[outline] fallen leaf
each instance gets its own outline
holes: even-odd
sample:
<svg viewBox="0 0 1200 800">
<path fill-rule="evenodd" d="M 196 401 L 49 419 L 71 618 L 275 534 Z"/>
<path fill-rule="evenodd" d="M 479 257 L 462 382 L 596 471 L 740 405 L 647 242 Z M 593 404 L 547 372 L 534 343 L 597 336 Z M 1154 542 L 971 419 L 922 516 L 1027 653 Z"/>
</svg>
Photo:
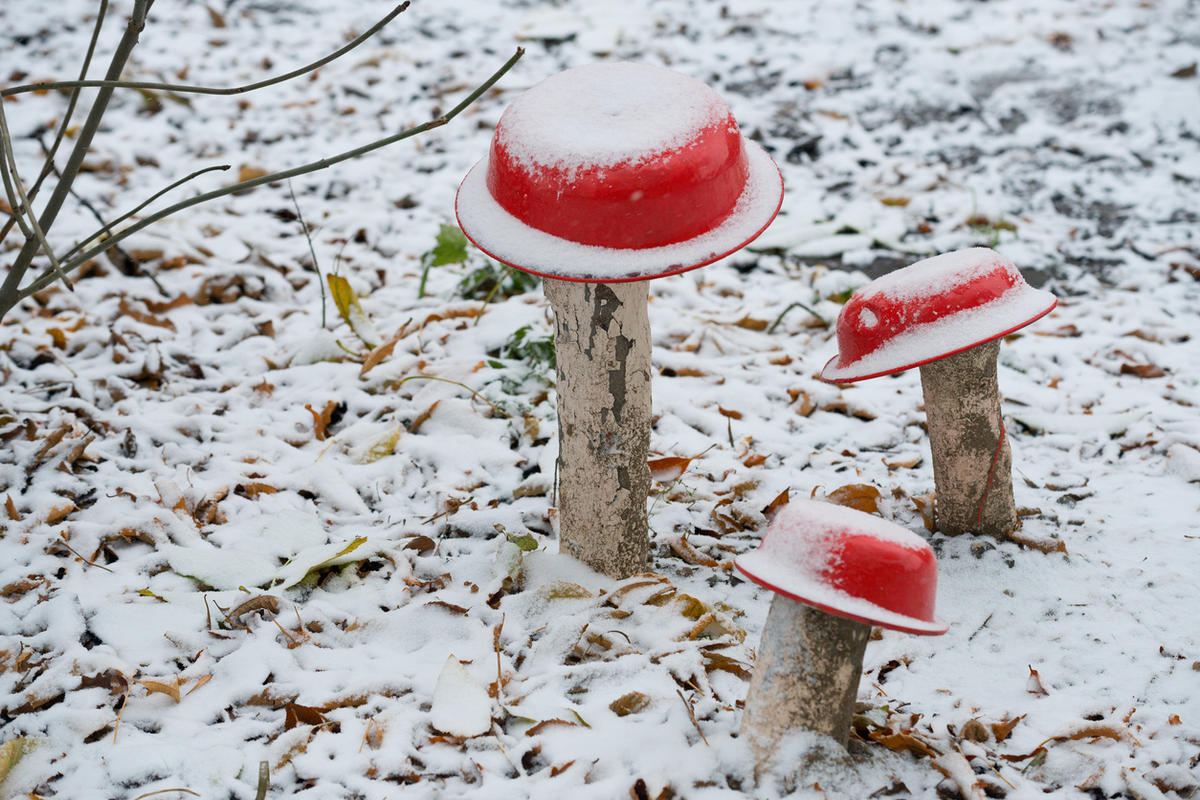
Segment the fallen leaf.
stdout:
<svg viewBox="0 0 1200 800">
<path fill-rule="evenodd" d="M 972 718 L 965 723 L 959 732 L 960 738 L 979 743 L 986 742 L 990 739 L 991 735 L 987 727 L 977 719 Z"/>
<path fill-rule="evenodd" d="M 718 410 L 720 414 L 728 418 L 736 420 L 741 420 L 743 417 L 742 412 L 728 409 L 718 406 Z"/>
<path fill-rule="evenodd" d="M 749 681 L 751 677 L 751 671 L 746 664 L 723 654 L 712 652 L 703 652 L 705 670 L 709 672 L 720 671 L 735 675 L 743 680 Z"/>
<path fill-rule="evenodd" d="M 418 415 L 408 426 L 408 433 L 413 434 L 418 433 L 420 428 L 433 414 L 440 402 L 440 398 Z"/>
<path fill-rule="evenodd" d="M 767 460 L 767 456 L 762 454 L 749 454 L 743 461 L 744 466 L 751 468 L 759 466 Z"/>
<path fill-rule="evenodd" d="M 889 461 L 884 458 L 883 462 L 889 469 L 904 468 L 915 468 L 922 462 L 923 458 L 919 455 L 914 455 L 904 458 L 899 458 Z"/>
<path fill-rule="evenodd" d="M 304 706 L 289 701 L 284 707 L 285 713 L 285 730 L 290 730 L 300 725 L 324 725 L 327 719 L 319 708 Z"/>
<path fill-rule="evenodd" d="M 1014 542 L 1021 545 L 1036 549 L 1044 553 L 1049 553 L 1060 552 L 1065 554 L 1068 552 L 1065 544 L 1062 540 L 1049 538 L 1043 539 L 1035 538 L 1024 535 L 1017 531 L 1009 531 L 1008 538 Z"/>
<path fill-rule="evenodd" d="M 21 519 L 10 493 L 6 498 L 5 507 L 6 513 L 10 521 L 19 521 Z"/>
<path fill-rule="evenodd" d="M 1026 691 L 1032 694 L 1045 696 L 1049 694 L 1041 682 L 1039 672 L 1029 665 L 1029 677 L 1027 681 Z"/>
<path fill-rule="evenodd" d="M 229 611 L 227 615 L 230 619 L 237 620 L 243 615 L 256 611 L 266 611 L 272 614 L 277 614 L 279 610 L 280 598 L 273 595 L 260 595 L 249 599 Z"/>
<path fill-rule="evenodd" d="M 372 348 L 379 344 L 378 337 L 368 316 L 362 308 L 356 293 L 345 278 L 339 275 L 328 273 L 325 278 L 339 314 L 363 343 Z"/>
<path fill-rule="evenodd" d="M 576 763 L 574 759 L 560 765 L 552 766 L 549 771 L 550 777 L 556 777 L 563 772 L 564 772 Z"/>
<path fill-rule="evenodd" d="M 869 513 L 879 513 L 878 500 L 882 497 L 878 489 L 868 484 L 850 484 L 838 488 L 828 494 L 827 499 L 836 504 Z"/>
<path fill-rule="evenodd" d="M 137 682 L 145 687 L 149 693 L 160 693 L 165 694 L 173 699 L 177 704 L 181 700 L 179 679 L 176 676 L 171 683 L 153 679 L 139 679 Z"/>
<path fill-rule="evenodd" d="M 676 457 L 665 457 L 657 459 L 652 459 L 648 463 L 652 479 L 658 482 L 665 483 L 673 482 L 681 476 L 687 469 L 694 457 L 690 458 Z"/>
<path fill-rule="evenodd" d="M 77 509 L 75 504 L 69 501 L 65 504 L 60 506 L 52 507 L 45 518 L 46 525 L 54 525 L 59 523 L 71 513 Z"/>
<path fill-rule="evenodd" d="M 318 412 L 309 403 L 304 406 L 312 415 L 314 419 L 314 435 L 318 441 L 324 441 L 327 437 L 327 429 L 331 423 L 333 414 L 339 404 L 331 399 L 326 405 L 322 411 Z"/>
<path fill-rule="evenodd" d="M 376 366 L 388 358 L 393 352 L 396 345 L 399 341 L 401 337 L 398 335 L 387 342 L 371 350 L 364 359 L 360 372 L 360 377 L 364 376 Z"/>
<path fill-rule="evenodd" d="M 708 567 L 719 567 L 719 561 L 699 551 L 684 538 L 678 537 L 670 540 L 668 548 L 680 558 L 690 564 Z"/>
<path fill-rule="evenodd" d="M 779 510 L 783 506 L 787 504 L 789 500 L 789 490 L 785 489 L 777 496 L 764 508 L 762 512 L 764 516 L 769 517 Z"/>
<path fill-rule="evenodd" d="M 537 723 L 525 731 L 524 736 L 532 736 L 542 732 L 545 728 L 557 725 L 576 727 L 578 723 L 558 718 L 552 718 Z"/>
<path fill-rule="evenodd" d="M 911 752 L 919 756 L 936 757 L 940 754 L 924 741 L 906 732 L 892 732 L 888 730 L 876 730 L 869 733 L 870 738 L 890 750 L 897 752 Z"/>
<path fill-rule="evenodd" d="M 1153 364 L 1140 364 L 1122 363 L 1120 370 L 1120 374 L 1125 375 L 1133 375 L 1137 377 L 1145 379 L 1163 377 L 1167 374 L 1163 369 Z"/>
<path fill-rule="evenodd" d="M 0 745 L 0 783 L 2 783 L 8 775 L 25 755 L 32 751 L 35 745 L 35 740 L 28 737 L 15 737 Z"/>
<path fill-rule="evenodd" d="M 647 695 L 640 692 L 634 691 L 626 694 L 611 703 L 609 707 L 616 715 L 622 717 L 638 713 L 646 709 L 651 704 L 651 698 Z"/>
<path fill-rule="evenodd" d="M 239 167 L 237 181 L 239 183 L 251 180 L 265 176 L 269 174 L 269 170 L 244 164 Z"/>
<path fill-rule="evenodd" d="M 121 673 L 114 669 L 108 669 L 95 675 L 89 676 L 82 676 L 78 689 L 95 688 L 104 688 L 111 696 L 118 697 L 124 694 L 128 688 L 128 679 Z"/>
<path fill-rule="evenodd" d="M 433 551 L 436 547 L 436 543 L 431 537 L 420 535 L 410 539 L 403 545 L 402 549 L 409 550 L 415 550 L 422 554 Z"/>
<path fill-rule="evenodd" d="M 770 323 L 765 320 L 759 320 L 746 316 L 732 324 L 741 328 L 754 331 L 763 331 L 767 329 Z"/>
<path fill-rule="evenodd" d="M 990 725 L 993 735 L 997 743 L 1004 742 L 1010 735 L 1015 726 L 1027 715 L 1023 714 L 1022 715 L 996 723 Z"/>
<path fill-rule="evenodd" d="M 911 496 L 914 507 L 921 515 L 923 524 L 927 531 L 931 533 L 936 532 L 935 513 L 935 495 L 931 492 L 930 494 Z"/>
</svg>

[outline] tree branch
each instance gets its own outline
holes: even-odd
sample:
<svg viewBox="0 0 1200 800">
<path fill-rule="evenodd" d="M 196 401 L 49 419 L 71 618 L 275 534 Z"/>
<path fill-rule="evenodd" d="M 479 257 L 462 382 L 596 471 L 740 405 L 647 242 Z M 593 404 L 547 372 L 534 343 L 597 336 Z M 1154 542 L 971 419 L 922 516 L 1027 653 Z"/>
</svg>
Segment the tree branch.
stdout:
<svg viewBox="0 0 1200 800">
<path fill-rule="evenodd" d="M 212 190 L 182 201 L 160 210 L 140 220 L 80 254 L 64 260 L 63 267 L 69 273 L 127 237 L 168 216 L 204 202 L 253 188 L 261 185 L 285 180 L 300 175 L 324 169 L 333 165 L 365 154 L 446 124 L 479 98 L 513 67 L 524 54 L 524 48 L 518 48 L 512 57 L 462 101 L 444 115 L 406 130 L 341 153 L 296 167 Z M 48 286 L 54 279 L 53 273 L 45 272 L 26 287 L 16 292 L 11 301 L 5 293 L 8 283 L 0 289 L 0 318 L 21 300 Z"/>
<path fill-rule="evenodd" d="M 410 3 L 406 0 L 365 32 L 338 50 L 316 61 L 293 70 L 285 74 L 242 86 L 223 88 L 153 82 L 123 81 L 113 79 L 99 80 L 54 81 L 17 85 L 0 91 L 0 98 L 30 92 L 65 89 L 102 88 L 111 90 L 116 88 L 214 95 L 233 95 L 245 93 L 286 81 L 317 69 L 337 59 L 356 48 L 384 27 L 397 16 L 409 7 Z"/>
</svg>

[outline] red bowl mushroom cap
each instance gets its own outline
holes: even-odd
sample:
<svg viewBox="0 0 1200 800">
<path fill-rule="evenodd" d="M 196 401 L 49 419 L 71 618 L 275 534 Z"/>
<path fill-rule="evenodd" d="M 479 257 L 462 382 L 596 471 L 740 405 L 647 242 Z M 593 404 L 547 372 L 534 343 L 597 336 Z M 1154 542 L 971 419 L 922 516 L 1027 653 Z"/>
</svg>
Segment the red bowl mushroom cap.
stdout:
<svg viewBox="0 0 1200 800">
<path fill-rule="evenodd" d="M 559 72 L 523 93 L 504 112 L 493 136 L 488 155 L 467 173 L 456 198 L 456 215 L 465 234 L 487 254 L 518 269 L 548 277 L 605 282 L 640 280 L 686 271 L 722 258 L 753 240 L 774 219 L 782 200 L 782 179 L 776 165 L 760 147 L 743 137 L 727 105 L 705 84 L 662 67 L 620 62 L 596 64 Z"/>
<path fill-rule="evenodd" d="M 922 538 L 898 525 L 857 510 L 818 501 L 800 500 L 787 503 L 776 515 L 757 549 L 735 558 L 735 566 L 751 580 L 775 592 L 834 615 L 905 632 L 923 635 L 943 634 L 948 625 L 934 616 L 938 565 L 930 548 Z"/>
<path fill-rule="evenodd" d="M 838 354 L 825 365 L 820 377 L 829 382 L 847 383 L 902 371 L 955 354 L 1006 335 L 1049 313 L 1058 303 L 1053 294 L 1029 286 L 1011 261 L 991 249 L 979 247 L 953 251 L 917 262 L 876 279 L 857 291 L 843 306 L 836 325 Z"/>
</svg>

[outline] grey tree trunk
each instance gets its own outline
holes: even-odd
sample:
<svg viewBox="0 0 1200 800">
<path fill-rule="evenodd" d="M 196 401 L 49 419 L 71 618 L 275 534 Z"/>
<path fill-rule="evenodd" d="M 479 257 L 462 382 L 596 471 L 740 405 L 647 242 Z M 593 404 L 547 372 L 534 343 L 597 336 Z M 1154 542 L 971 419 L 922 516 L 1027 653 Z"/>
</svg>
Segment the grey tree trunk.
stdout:
<svg viewBox="0 0 1200 800">
<path fill-rule="evenodd" d="M 1014 501 L 1011 471 L 1011 451 L 1004 434 L 997 379 L 997 362 L 1001 340 L 995 340 L 960 353 L 920 367 L 936 487 L 935 516 L 937 528 L 948 535 L 974 531 L 1004 539 L 1020 525 Z"/>
<path fill-rule="evenodd" d="M 651 405 L 651 364 L 646 282 L 584 283 L 545 278 L 543 288 L 555 314 L 559 443 L 557 500 L 560 549 L 606 575 L 619 579 L 645 570 L 649 555 L 646 502 L 650 486 L 648 459 Z"/>
<path fill-rule="evenodd" d="M 788 733 L 802 728 L 827 736 L 845 747 L 848 739 L 865 650 L 870 632 L 869 625 L 835 616 L 797 602 L 778 594 L 771 603 L 746 700 L 740 735 L 748 738 L 757 765 L 756 776 L 769 767 L 778 742 Z"/>
</svg>

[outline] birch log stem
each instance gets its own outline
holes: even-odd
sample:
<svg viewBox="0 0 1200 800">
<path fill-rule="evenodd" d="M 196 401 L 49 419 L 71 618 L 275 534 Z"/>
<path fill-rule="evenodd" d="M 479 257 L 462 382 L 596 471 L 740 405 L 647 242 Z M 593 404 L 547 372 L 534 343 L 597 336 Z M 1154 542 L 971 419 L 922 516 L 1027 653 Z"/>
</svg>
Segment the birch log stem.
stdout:
<svg viewBox="0 0 1200 800">
<path fill-rule="evenodd" d="M 973 531 L 1004 539 L 1020 526 L 1013 495 L 1011 471 L 1011 451 L 1004 434 L 997 378 L 997 363 L 1000 341 L 996 340 L 920 367 L 936 487 L 935 518 L 938 530 L 951 535 Z"/>
<path fill-rule="evenodd" d="M 575 557 L 597 571 L 614 578 L 623 578 L 645 570 L 649 554 L 646 502 L 650 485 L 648 458 L 651 404 L 650 386 L 651 364 L 646 282 L 586 283 L 546 278 L 542 286 L 554 311 L 559 435 L 558 480 L 558 517 L 560 550 Z"/>
<path fill-rule="evenodd" d="M 756 776 L 767 769 L 781 739 L 790 732 L 803 729 L 825 735 L 845 747 L 848 739 L 870 625 L 832 615 L 777 594 L 771 603 L 746 700 L 740 735 L 748 738 L 757 765 Z"/>
</svg>

